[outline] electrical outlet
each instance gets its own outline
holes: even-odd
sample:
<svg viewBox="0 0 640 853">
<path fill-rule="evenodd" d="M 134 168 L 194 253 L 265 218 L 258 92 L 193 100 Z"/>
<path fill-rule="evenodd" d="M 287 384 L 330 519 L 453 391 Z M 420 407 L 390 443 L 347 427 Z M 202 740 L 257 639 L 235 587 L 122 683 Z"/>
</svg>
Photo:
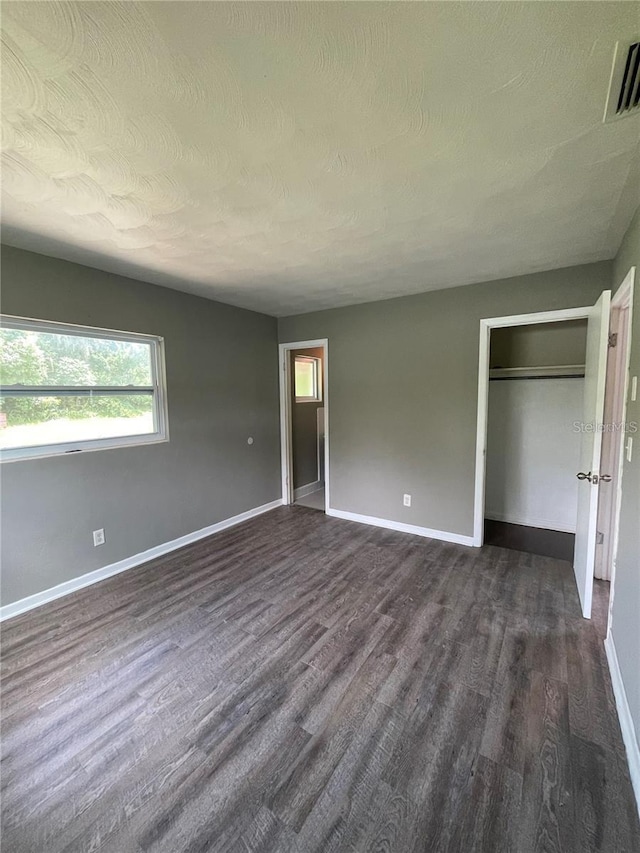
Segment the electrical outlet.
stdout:
<svg viewBox="0 0 640 853">
<path fill-rule="evenodd" d="M 403 504 L 406 508 L 411 506 L 411 495 L 409 494 L 404 494 L 403 499 Z"/>
<path fill-rule="evenodd" d="M 93 532 L 93 542 L 95 547 L 105 544 L 105 534 L 104 529 L 99 529 L 94 531 Z"/>
<path fill-rule="evenodd" d="M 638 377 L 633 375 L 631 383 L 631 402 L 635 402 L 637 398 Z"/>
<path fill-rule="evenodd" d="M 628 462 L 632 462 L 633 443 L 633 439 L 630 435 L 627 440 L 626 451 L 626 457 Z"/>
</svg>

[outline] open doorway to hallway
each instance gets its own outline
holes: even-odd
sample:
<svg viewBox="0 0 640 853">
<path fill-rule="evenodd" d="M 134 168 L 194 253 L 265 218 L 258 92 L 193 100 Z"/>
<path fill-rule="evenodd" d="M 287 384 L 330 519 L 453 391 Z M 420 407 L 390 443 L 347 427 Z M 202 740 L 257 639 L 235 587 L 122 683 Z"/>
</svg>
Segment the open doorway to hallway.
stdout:
<svg viewBox="0 0 640 853">
<path fill-rule="evenodd" d="M 291 452 L 293 484 L 293 504 L 324 511 L 325 501 L 324 443 L 325 439 L 323 378 L 324 372 L 324 351 L 321 346 L 291 350 L 290 358 L 291 437 L 292 441 Z"/>
<path fill-rule="evenodd" d="M 328 505 L 327 360 L 327 341 L 308 341 L 281 345 L 281 416 L 283 504 L 294 504 L 325 512 Z"/>
</svg>

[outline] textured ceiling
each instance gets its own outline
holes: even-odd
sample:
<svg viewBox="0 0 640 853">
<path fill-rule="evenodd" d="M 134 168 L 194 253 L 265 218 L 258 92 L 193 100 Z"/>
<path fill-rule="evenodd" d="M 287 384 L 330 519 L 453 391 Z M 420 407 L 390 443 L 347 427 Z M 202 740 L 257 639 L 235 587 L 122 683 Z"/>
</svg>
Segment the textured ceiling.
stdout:
<svg viewBox="0 0 640 853">
<path fill-rule="evenodd" d="M 277 315 L 361 302 L 608 258 L 614 255 L 639 197 L 638 176 L 640 117 L 601 124 L 614 44 L 640 34 L 640 4 L 632 2 L 331 3 L 103 2 L 4 2 L 3 7 L 3 221 L 5 242 Z"/>
</svg>

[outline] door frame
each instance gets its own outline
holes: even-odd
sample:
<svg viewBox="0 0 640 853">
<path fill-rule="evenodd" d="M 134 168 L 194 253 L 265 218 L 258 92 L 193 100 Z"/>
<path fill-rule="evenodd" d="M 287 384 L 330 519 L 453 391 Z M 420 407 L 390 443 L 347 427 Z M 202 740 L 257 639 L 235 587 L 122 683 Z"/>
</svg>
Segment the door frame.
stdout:
<svg viewBox="0 0 640 853">
<path fill-rule="evenodd" d="M 610 328 L 622 338 L 622 346 L 608 352 L 615 352 L 615 359 L 607 371 L 607 393 L 612 393 L 612 418 L 622 423 L 626 422 L 630 376 L 630 364 L 633 315 L 633 302 L 636 266 L 631 266 L 611 301 L 611 319 Z M 618 432 L 607 434 L 615 437 L 611 463 L 617 470 L 615 494 L 611 495 L 608 507 L 606 522 L 607 530 L 601 529 L 605 536 L 606 552 L 603 558 L 610 566 L 609 575 L 610 588 L 607 627 L 607 637 L 610 629 L 613 603 L 615 591 L 615 578 L 622 496 L 622 486 L 627 435 Z M 609 422 L 606 408 L 604 422 Z M 599 507 L 597 520 L 602 521 Z M 622 330 L 622 324 L 626 320 L 626 329 Z"/>
<path fill-rule="evenodd" d="M 324 454 L 325 514 L 330 509 L 330 495 L 329 478 L 330 474 L 329 457 L 329 443 L 328 356 L 328 338 L 279 344 L 280 410 L 281 466 L 282 505 L 290 505 L 294 502 L 292 443 L 291 369 L 290 353 L 294 350 L 310 348 L 323 348 L 322 376 L 325 444 Z"/>
<path fill-rule="evenodd" d="M 592 306 L 571 308 L 525 314 L 480 319 L 478 387 L 475 476 L 474 503 L 474 522 L 473 545 L 480 548 L 483 544 L 484 536 L 485 488 L 486 484 L 486 458 L 488 415 L 488 401 L 490 358 L 490 338 L 492 329 L 499 328 L 557 322 L 588 318 Z"/>
</svg>

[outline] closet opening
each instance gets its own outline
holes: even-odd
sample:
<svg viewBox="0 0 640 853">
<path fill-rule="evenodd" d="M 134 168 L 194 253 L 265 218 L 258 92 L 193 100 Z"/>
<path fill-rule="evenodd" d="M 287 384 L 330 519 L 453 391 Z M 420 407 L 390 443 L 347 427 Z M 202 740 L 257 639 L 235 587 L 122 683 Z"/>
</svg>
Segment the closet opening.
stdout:
<svg viewBox="0 0 640 853">
<path fill-rule="evenodd" d="M 626 433 L 626 389 L 634 400 L 636 379 L 629 377 L 631 310 L 635 268 L 631 268 L 613 298 L 610 290 L 603 291 L 593 305 L 526 314 L 486 318 L 480 320 L 476 465 L 474 508 L 474 545 L 493 543 L 571 561 L 583 618 L 590 619 L 593 608 L 604 633 L 607 629 L 607 601 L 613 594 L 624 453 L 629 459 L 634 438 Z M 609 449 L 602 433 L 624 430 Z M 612 590 L 609 596 L 609 581 L 593 581 L 605 577 L 605 566 L 609 569 Z M 600 561 L 595 560 L 600 544 L 604 545 Z"/>
<path fill-rule="evenodd" d="M 561 322 L 543 323 L 492 329 L 490 340 L 484 543 L 571 561 L 574 554 L 579 482 L 576 478 L 580 460 L 587 326 L 587 320 L 583 318 Z"/>
</svg>

